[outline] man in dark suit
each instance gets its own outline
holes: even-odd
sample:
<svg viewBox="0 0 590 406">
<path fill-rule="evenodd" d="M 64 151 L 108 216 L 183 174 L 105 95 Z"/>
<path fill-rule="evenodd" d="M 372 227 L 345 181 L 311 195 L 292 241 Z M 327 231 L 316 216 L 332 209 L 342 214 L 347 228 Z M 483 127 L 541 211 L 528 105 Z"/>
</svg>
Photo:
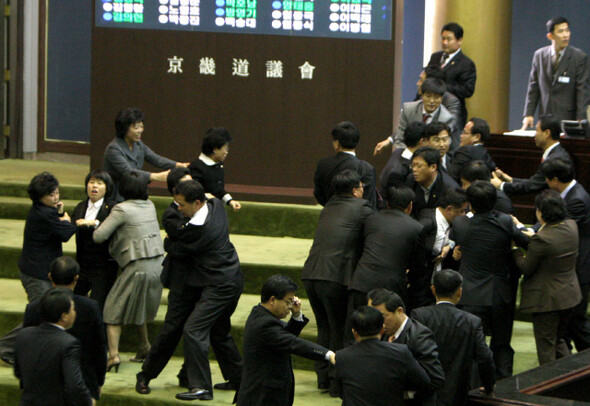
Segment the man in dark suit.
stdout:
<svg viewBox="0 0 590 406">
<path fill-rule="evenodd" d="M 409 216 L 411 210 L 414 194 L 406 185 L 399 188 L 391 188 L 388 194 L 389 210 L 383 210 L 368 217 L 365 223 L 363 251 L 353 275 L 350 285 L 346 334 L 346 343 L 352 342 L 352 335 L 349 326 L 350 316 L 358 307 L 367 303 L 366 294 L 375 288 L 384 288 L 395 292 L 406 298 L 407 281 L 406 273 L 408 269 L 413 273 L 424 272 L 424 249 L 422 231 L 423 227 L 420 223 Z"/>
<path fill-rule="evenodd" d="M 375 168 L 367 162 L 356 157 L 355 149 L 360 139 L 360 133 L 356 126 L 350 122 L 341 122 L 332 129 L 332 144 L 337 155 L 321 159 L 318 163 L 314 176 L 314 195 L 319 204 L 323 206 L 327 203 L 333 194 L 331 187 L 334 176 L 346 169 L 351 169 L 356 171 L 361 177 L 364 187 L 364 192 L 363 197 L 370 202 L 372 207 L 375 209 L 377 204 L 375 191 L 377 178 Z"/>
<path fill-rule="evenodd" d="M 243 379 L 237 397 L 237 405 L 242 406 L 289 406 L 293 404 L 294 396 L 294 378 L 291 361 L 291 354 L 315 360 L 335 361 L 334 353 L 321 346 L 298 337 L 302 329 L 310 321 L 301 313 L 301 302 L 295 295 L 298 286 L 288 277 L 281 275 L 274 275 L 265 282 L 261 290 L 261 303 L 253 308 L 246 322 L 244 333 L 243 349 L 244 359 Z M 291 314 L 291 318 L 287 324 L 280 320 Z"/>
<path fill-rule="evenodd" d="M 436 298 L 436 305 L 418 308 L 411 312 L 412 319 L 421 323 L 432 330 L 437 345 L 439 349 L 439 357 L 443 367 L 447 383 L 437 393 L 437 406 L 451 406 L 467 404 L 467 396 L 470 389 L 471 370 L 474 363 L 478 365 L 479 375 L 486 394 L 492 394 L 495 382 L 495 371 L 492 353 L 486 343 L 481 321 L 478 317 L 461 310 L 456 307 L 462 295 L 462 276 L 454 270 L 446 269 L 434 273 L 432 283 L 432 292 Z"/>
<path fill-rule="evenodd" d="M 546 24 L 547 28 L 547 38 L 551 41 L 551 45 L 538 49 L 534 55 L 529 80 L 524 111 L 523 130 L 533 126 L 535 110 L 539 107 L 539 116 L 551 114 L 558 120 L 578 120 L 586 118 L 586 107 L 590 101 L 589 75 L 590 63 L 586 54 L 581 50 L 569 45 L 571 32 L 568 21 L 562 17 L 551 18 Z"/>
<path fill-rule="evenodd" d="M 490 131 L 488 123 L 484 120 L 479 118 L 473 117 L 465 126 L 461 135 L 461 141 L 460 146 L 454 153 L 452 162 L 448 171 L 451 176 L 458 182 L 460 182 L 461 171 L 470 163 L 477 160 L 480 160 L 485 162 L 490 171 L 494 171 L 497 167 L 484 145 L 490 138 Z"/>
<path fill-rule="evenodd" d="M 425 130 L 423 146 L 427 146 L 435 149 L 439 151 L 441 159 L 439 168 L 443 173 L 447 174 L 452 162 L 450 153 L 449 153 L 451 142 L 451 129 L 447 124 L 440 122 L 432 122 L 426 126 Z"/>
<path fill-rule="evenodd" d="M 483 161 L 473 161 L 466 166 L 461 172 L 460 176 L 462 189 L 466 191 L 472 182 L 479 181 L 491 182 L 491 174 L 488 165 Z M 515 213 L 514 207 L 510 198 L 500 189 L 496 189 L 496 202 L 493 209 L 506 214 L 514 215 Z"/>
<path fill-rule="evenodd" d="M 40 299 L 39 308 L 42 322 L 41 326 L 27 327 L 18 332 L 15 350 L 15 375 L 20 381 L 22 391 L 20 405 L 36 405 L 59 406 L 64 405 L 87 406 L 96 404 L 84 382 L 83 376 L 80 368 L 80 341 L 65 331 L 74 325 L 76 318 L 75 304 L 70 290 L 61 288 L 52 288 Z"/>
<path fill-rule="evenodd" d="M 193 309 L 184 325 L 185 366 L 187 371 L 189 391 L 177 394 L 177 398 L 183 400 L 209 400 L 213 398 L 213 391 L 208 354 L 211 344 L 224 376 L 237 388 L 241 378 L 241 357 L 231 334 L 231 318 L 243 289 L 243 276 L 236 251 L 229 239 L 228 222 L 224 204 L 218 199 L 206 200 L 203 188 L 197 181 L 187 180 L 178 184 L 175 189 L 175 200 L 184 216 L 191 220 L 178 232 L 178 240 L 165 239 L 165 248 L 171 258 L 188 261 L 192 265 L 185 269 L 185 276 L 181 294 L 182 306 Z"/>
<path fill-rule="evenodd" d="M 542 165 L 541 169 L 550 188 L 560 193 L 566 204 L 568 217 L 576 221 L 578 229 L 579 241 L 579 252 L 576 267 L 576 272 L 582 295 L 582 301 L 575 307 L 567 329 L 566 340 L 570 346 L 572 339 L 578 352 L 590 348 L 590 321 L 587 316 L 588 299 L 590 288 L 590 196 L 582 185 L 574 179 L 574 169 L 570 161 L 559 159 L 554 159 L 546 162 Z"/>
<path fill-rule="evenodd" d="M 105 331 L 101 313 L 97 301 L 75 294 L 72 298 L 75 304 L 76 316 L 75 323 L 67 332 L 79 340 L 81 357 L 81 369 L 84 381 L 94 399 L 99 400 L 102 386 L 104 385 L 107 360 L 106 355 L 107 351 Z M 53 261 L 50 267 L 49 277 L 54 287 L 67 289 L 74 291 L 78 278 L 80 266 L 72 257 L 62 256 Z M 37 299 L 27 305 L 24 316 L 23 327 L 37 326 L 43 323 L 40 307 L 41 300 Z"/>
<path fill-rule="evenodd" d="M 397 148 L 391 155 L 380 176 L 380 180 L 382 187 L 382 195 L 387 196 L 387 190 L 393 186 L 398 187 L 405 184 L 406 179 L 411 170 L 411 159 L 415 151 L 423 145 L 424 136 L 426 125 L 419 121 L 410 123 L 404 132 L 404 142 L 407 148 Z"/>
<path fill-rule="evenodd" d="M 382 290 L 375 294 L 368 304 L 380 311 L 384 317 L 384 337 L 387 337 L 387 341 L 402 344 L 406 344 L 414 357 L 426 372 L 430 379 L 430 385 L 426 388 L 415 393 L 413 400 L 410 404 L 429 405 L 436 405 L 436 392 L 441 388 L 445 381 L 444 371 L 439 358 L 438 349 L 432 333 L 429 329 L 420 323 L 408 317 L 405 312 L 404 301 L 396 294 L 386 290 Z"/>
<path fill-rule="evenodd" d="M 86 297 L 90 291 L 90 298 L 96 300 L 102 313 L 107 296 L 116 279 L 118 270 L 118 264 L 111 256 L 109 252 L 109 240 L 99 244 L 93 242 L 92 234 L 99 224 L 106 219 L 116 202 L 110 199 L 111 194 L 114 186 L 109 174 L 102 170 L 93 170 L 86 177 L 85 182 L 88 198 L 78 203 L 72 214 L 72 223 L 77 225 L 76 238 L 76 260 L 80 266 L 80 276 L 76 285 L 75 293 Z"/>
<path fill-rule="evenodd" d="M 439 169 L 441 160 L 439 151 L 430 147 L 423 147 L 414 152 L 412 159 L 412 173 L 407 177 L 406 184 L 415 192 L 415 197 L 411 214 L 416 219 L 421 210 L 428 208 L 437 208 L 439 196 L 448 188 L 458 188 L 459 186 L 450 176 Z"/>
<path fill-rule="evenodd" d="M 485 329 L 491 332 L 491 340 L 490 347 L 494 354 L 497 379 L 511 376 L 514 352 L 510 344 L 513 324 L 515 305 L 512 281 L 510 274 L 511 247 L 513 241 L 520 247 L 526 248 L 530 239 L 518 229 L 510 216 L 493 210 L 496 198 L 496 190 L 489 182 L 475 181 L 467 190 L 467 198 L 474 216 L 460 216 L 454 220 L 451 235 L 456 244 L 453 255 L 456 260 L 461 259 L 460 272 L 464 278 L 464 291 L 460 302 L 461 308 L 481 318 Z"/>
<path fill-rule="evenodd" d="M 447 258 L 451 259 L 448 254 L 454 246 L 454 242 L 449 237 L 453 220 L 458 216 L 465 214 L 467 203 L 465 192 L 461 189 L 455 188 L 445 190 L 440 198 L 437 209 L 423 209 L 419 215 L 419 222 L 425 226 L 423 230 L 426 254 L 425 271 L 416 278 L 409 275 L 408 306 L 412 309 L 433 304 L 434 300 L 431 290 L 431 281 L 433 272 L 441 270 L 443 262 L 447 262 Z"/>
<path fill-rule="evenodd" d="M 380 311 L 372 307 L 362 306 L 351 315 L 351 322 L 356 344 L 337 352 L 336 377 L 335 376 L 336 389 L 343 401 L 343 406 L 376 406 L 399 405 L 403 403 L 404 390 L 411 388 L 427 392 L 431 380 L 415 359 L 406 345 L 381 341 L 384 319 Z"/>
<path fill-rule="evenodd" d="M 363 229 L 366 218 L 373 212 L 368 202 L 362 198 L 363 188 L 360 175 L 352 170 L 345 170 L 334 177 L 333 186 L 334 194 L 322 210 L 311 250 L 303 268 L 301 275 L 316 321 L 318 332 L 318 344 L 336 351 L 342 348 L 346 315 L 343 309 L 347 308 L 348 287 L 362 250 Z M 318 389 L 329 389 L 333 380 L 333 368 L 328 368 L 326 362 L 316 362 L 316 372 L 318 379 Z"/>
<path fill-rule="evenodd" d="M 155 379 L 162 371 L 172 356 L 182 336 L 185 323 L 194 307 L 185 302 L 182 295 L 185 281 L 183 271 L 191 265 L 190 261 L 179 260 L 167 256 L 164 260 L 161 278 L 163 286 L 169 288 L 168 303 L 167 310 L 164 322 L 143 363 L 141 371 L 137 374 L 136 391 L 141 394 L 149 394 L 151 390 L 148 385 L 150 380 Z M 162 223 L 168 237 L 173 241 L 178 241 L 182 228 L 189 220 L 179 209 L 177 201 L 173 201 L 162 215 Z M 167 178 L 167 184 L 170 194 L 174 196 L 174 189 L 180 182 L 192 179 L 188 168 L 178 167 L 171 170 Z M 185 365 L 178 374 L 179 386 L 188 387 Z M 219 383 L 213 387 L 218 388 Z"/>
<path fill-rule="evenodd" d="M 465 99 L 471 97 L 474 93 L 476 82 L 476 67 L 472 60 L 465 55 L 461 50 L 461 46 L 464 32 L 462 27 L 456 23 L 447 23 L 442 27 L 441 34 L 441 41 L 442 51 L 436 52 L 432 54 L 428 65 L 436 65 L 441 66 L 442 70 L 446 75 L 446 82 L 449 91 L 459 98 L 461 105 L 461 115 L 458 119 L 458 128 L 463 128 L 467 118 L 467 113 L 465 105 Z"/>
<path fill-rule="evenodd" d="M 561 130 L 560 122 L 553 117 L 549 116 L 543 116 L 537 123 L 535 137 L 535 145 L 543 151 L 541 163 L 550 159 L 560 158 L 565 159 L 571 162 L 571 157 L 567 151 L 562 147 L 559 141 Z M 539 168 L 535 174 L 527 179 L 511 177 L 499 169 L 495 170 L 491 182 L 495 187 L 504 191 L 508 196 L 530 193 L 535 193 L 548 187 L 543 174 Z"/>
</svg>

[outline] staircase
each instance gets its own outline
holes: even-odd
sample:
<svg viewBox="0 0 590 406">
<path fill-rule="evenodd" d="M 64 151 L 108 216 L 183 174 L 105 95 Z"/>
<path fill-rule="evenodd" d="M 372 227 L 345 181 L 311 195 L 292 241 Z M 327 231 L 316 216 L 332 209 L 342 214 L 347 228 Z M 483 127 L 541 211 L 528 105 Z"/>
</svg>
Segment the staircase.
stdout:
<svg viewBox="0 0 590 406">
<path fill-rule="evenodd" d="M 300 279 L 300 272 L 311 246 L 321 207 L 298 205 L 243 202 L 240 212 L 228 211 L 232 241 L 236 247 L 245 277 L 244 293 L 232 318 L 232 334 L 241 350 L 244 325 L 252 307 L 259 303 L 260 286 L 269 276 L 279 273 L 287 275 L 299 284 L 298 296 L 302 298 L 304 314 L 311 320 L 301 334 L 303 338 L 315 341 L 317 333 L 314 317 Z M 36 174 L 44 170 L 52 172 L 60 182 L 60 193 L 67 212 L 71 213 L 77 202 L 85 198 L 83 182 L 89 168 L 83 165 L 40 161 L 0 160 L 0 336 L 21 322 L 27 299 L 19 279 L 17 264 L 21 249 L 25 219 L 31 204 L 26 191 L 29 180 Z M 154 405 L 187 404 L 174 398 L 175 394 L 184 390 L 178 387 L 177 375 L 183 360 L 182 343 L 177 349 L 174 357 L 158 378 L 150 383 L 151 395 L 139 395 L 134 391 L 135 375 L 140 369 L 140 364 L 128 362 L 136 350 L 136 338 L 134 329 L 125 328 L 121 337 L 122 363 L 118 373 L 108 373 L 99 405 Z M 340 405 L 341 401 L 318 391 L 312 361 L 293 356 L 296 384 L 295 405 Z M 537 366 L 536 355 L 531 324 L 526 322 L 515 322 L 512 344 L 516 352 L 515 373 Z M 0 405 L 17 405 L 21 396 L 17 381 L 10 366 L 0 362 Z M 166 310 L 168 291 L 164 290 L 157 318 L 149 327 L 150 340 L 154 339 L 162 325 Z M 216 391 L 210 405 L 230 405 L 235 392 Z M 155 196 L 151 200 L 157 208 L 159 219 L 172 198 Z M 222 382 L 221 373 L 211 354 L 213 383 Z M 75 242 L 73 238 L 63 246 L 65 255 L 75 255 Z"/>
</svg>

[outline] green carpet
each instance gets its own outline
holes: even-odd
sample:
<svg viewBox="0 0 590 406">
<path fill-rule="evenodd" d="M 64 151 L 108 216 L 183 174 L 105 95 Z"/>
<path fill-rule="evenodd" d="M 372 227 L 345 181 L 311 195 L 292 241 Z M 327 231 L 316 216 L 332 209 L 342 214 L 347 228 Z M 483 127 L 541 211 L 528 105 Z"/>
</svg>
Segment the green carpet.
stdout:
<svg viewBox="0 0 590 406">
<path fill-rule="evenodd" d="M 243 209 L 237 213 L 229 211 L 231 238 L 239 254 L 245 276 L 245 292 L 232 319 L 232 333 L 241 349 L 243 327 L 250 310 L 259 300 L 258 293 L 263 280 L 275 273 L 285 273 L 300 283 L 300 270 L 308 254 L 321 208 L 314 206 L 243 202 Z M 66 200 L 66 208 L 71 211 L 77 201 L 83 199 L 85 195 L 82 183 L 89 169 L 84 165 L 42 161 L 0 160 L 0 279 L 0 318 L 0 333 L 8 330 L 22 320 L 26 299 L 18 277 L 17 262 L 22 244 L 24 221 L 30 205 L 26 190 L 27 184 L 34 175 L 48 168 L 60 181 L 62 198 Z M 134 391 L 135 375 L 140 368 L 138 364 L 127 362 L 132 354 L 123 354 L 123 363 L 118 374 L 108 373 L 101 404 L 133 406 L 148 405 L 188 404 L 174 399 L 174 395 L 182 390 L 176 386 L 176 375 L 182 362 L 182 357 L 175 356 L 159 378 L 151 383 L 153 393 L 147 396 L 137 395 Z M 313 362 L 294 356 L 296 383 L 295 405 L 341 405 L 340 401 L 319 393 L 316 387 L 315 374 L 310 371 Z M 531 323 L 517 321 L 514 325 L 512 344 L 515 351 L 514 373 L 518 373 L 537 366 L 536 354 Z M 17 405 L 20 394 L 12 369 L 0 362 L 0 405 Z M 317 334 L 314 317 L 307 300 L 303 299 L 304 312 L 312 320 L 302 333 L 302 337 L 314 340 Z M 156 321 L 150 325 L 150 339 L 154 338 L 162 322 L 166 309 L 166 292 L 164 294 Z M 134 351 L 135 331 L 124 329 L 120 348 L 129 352 Z M 207 403 L 211 405 L 230 405 L 233 398 L 233 392 L 216 391 L 214 400 Z M 152 197 L 160 216 L 170 202 L 170 197 Z M 213 382 L 221 382 L 221 377 L 217 364 L 212 360 Z M 64 252 L 70 256 L 75 252 L 75 243 L 73 239 L 64 245 Z M 298 294 L 304 298 L 305 294 L 302 286 Z M 175 355 L 182 356 L 182 346 Z"/>
</svg>

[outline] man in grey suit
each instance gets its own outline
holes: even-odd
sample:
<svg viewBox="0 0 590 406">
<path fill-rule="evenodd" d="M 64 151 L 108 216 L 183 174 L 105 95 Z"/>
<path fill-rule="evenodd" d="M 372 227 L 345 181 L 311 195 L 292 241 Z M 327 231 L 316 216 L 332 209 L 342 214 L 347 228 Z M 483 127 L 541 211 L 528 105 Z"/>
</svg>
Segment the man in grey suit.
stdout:
<svg viewBox="0 0 590 406">
<path fill-rule="evenodd" d="M 535 110 L 539 107 L 539 116 L 551 114 L 559 120 L 577 120 L 585 118 L 585 107 L 590 101 L 589 64 L 588 56 L 581 50 L 569 45 L 571 33 L 568 21 L 562 17 L 557 17 L 547 21 L 547 38 L 551 41 L 551 45 L 538 49 L 534 54 L 527 92 L 522 129 L 532 127 Z"/>
<path fill-rule="evenodd" d="M 459 139 L 460 135 L 456 128 L 456 119 L 442 104 L 442 98 L 446 90 L 446 85 L 442 80 L 433 78 L 426 78 L 421 86 L 422 92 L 422 100 L 404 103 L 402 109 L 396 132 L 391 136 L 377 144 L 374 151 L 375 156 L 383 149 L 392 144 L 394 150 L 399 147 L 405 148 L 404 139 L 404 132 L 409 123 L 419 121 L 421 121 L 427 124 L 438 121 L 447 124 L 451 129 L 451 135 L 453 139 L 451 150 L 459 146 Z"/>
</svg>

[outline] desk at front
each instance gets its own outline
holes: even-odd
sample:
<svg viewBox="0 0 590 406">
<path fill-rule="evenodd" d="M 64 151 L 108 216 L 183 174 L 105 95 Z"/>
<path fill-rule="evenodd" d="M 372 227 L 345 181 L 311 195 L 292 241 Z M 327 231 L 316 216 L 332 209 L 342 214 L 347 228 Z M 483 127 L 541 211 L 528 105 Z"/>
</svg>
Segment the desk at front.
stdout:
<svg viewBox="0 0 590 406">
<path fill-rule="evenodd" d="M 486 144 L 487 149 L 498 167 L 511 176 L 521 178 L 528 178 L 536 172 L 541 162 L 542 151 L 535 146 L 533 137 L 510 136 L 494 134 Z M 576 171 L 576 178 L 586 189 L 590 191 L 590 139 L 569 138 L 565 137 L 560 141 L 562 145 L 572 156 Z M 528 195 L 511 196 L 516 212 L 517 217 L 522 221 L 528 223 L 536 222 L 534 215 L 534 194 L 526 194 Z"/>
</svg>

